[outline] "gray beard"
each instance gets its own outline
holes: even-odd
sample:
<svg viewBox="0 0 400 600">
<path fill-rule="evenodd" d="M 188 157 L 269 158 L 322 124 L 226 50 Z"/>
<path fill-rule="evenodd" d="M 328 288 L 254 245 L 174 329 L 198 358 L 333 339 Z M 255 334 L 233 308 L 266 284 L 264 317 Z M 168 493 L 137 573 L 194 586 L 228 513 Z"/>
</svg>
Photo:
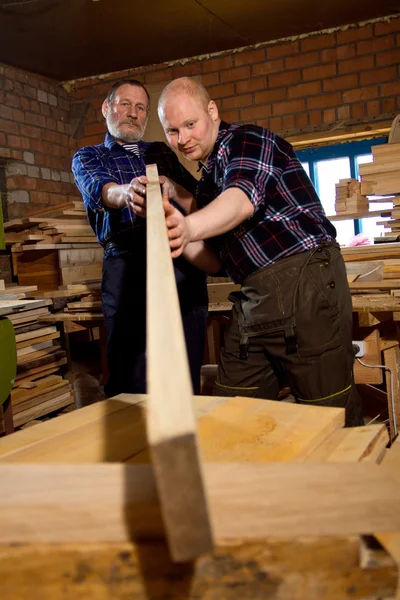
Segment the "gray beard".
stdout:
<svg viewBox="0 0 400 600">
<path fill-rule="evenodd" d="M 126 143 L 133 143 L 137 142 L 141 140 L 144 134 L 144 127 L 142 130 L 138 129 L 136 133 L 132 132 L 132 133 L 125 132 L 120 129 L 117 125 L 115 125 L 107 119 L 107 127 L 109 132 L 114 138 L 122 141 Z"/>
</svg>

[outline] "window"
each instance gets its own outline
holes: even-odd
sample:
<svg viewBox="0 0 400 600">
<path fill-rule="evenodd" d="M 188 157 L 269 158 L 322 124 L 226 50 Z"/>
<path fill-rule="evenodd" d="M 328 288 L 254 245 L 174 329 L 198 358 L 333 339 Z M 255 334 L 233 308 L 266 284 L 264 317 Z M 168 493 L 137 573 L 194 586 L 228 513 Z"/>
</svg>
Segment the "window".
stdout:
<svg viewBox="0 0 400 600">
<path fill-rule="evenodd" d="M 367 140 L 305 150 L 295 152 L 313 183 L 320 198 L 325 211 L 328 217 L 335 214 L 335 185 L 339 180 L 351 177 L 358 178 L 358 166 L 363 163 L 372 161 L 371 147 L 378 144 L 387 143 L 387 137 Z M 361 232 L 366 234 L 373 243 L 373 238 L 383 235 L 384 227 L 376 224 L 383 218 L 370 217 L 359 219 L 345 219 L 333 222 L 337 232 L 337 241 L 342 245 L 348 245 L 353 236 Z M 375 196 L 372 211 L 392 208 L 392 202 L 376 202 L 377 198 Z"/>
</svg>

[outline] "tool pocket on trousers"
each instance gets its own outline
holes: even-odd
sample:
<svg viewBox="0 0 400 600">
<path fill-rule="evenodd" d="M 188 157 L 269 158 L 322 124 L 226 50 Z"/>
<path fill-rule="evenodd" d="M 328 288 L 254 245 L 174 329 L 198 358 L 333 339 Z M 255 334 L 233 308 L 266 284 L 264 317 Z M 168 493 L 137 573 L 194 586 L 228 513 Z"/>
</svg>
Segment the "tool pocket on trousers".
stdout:
<svg viewBox="0 0 400 600">
<path fill-rule="evenodd" d="M 329 249 L 323 247 L 315 253 L 306 266 L 300 279 L 297 294 L 295 315 L 296 331 L 299 357 L 310 358 L 325 352 L 336 350 L 342 345 L 342 338 L 340 325 L 339 304 L 337 289 L 337 283 Z"/>
</svg>

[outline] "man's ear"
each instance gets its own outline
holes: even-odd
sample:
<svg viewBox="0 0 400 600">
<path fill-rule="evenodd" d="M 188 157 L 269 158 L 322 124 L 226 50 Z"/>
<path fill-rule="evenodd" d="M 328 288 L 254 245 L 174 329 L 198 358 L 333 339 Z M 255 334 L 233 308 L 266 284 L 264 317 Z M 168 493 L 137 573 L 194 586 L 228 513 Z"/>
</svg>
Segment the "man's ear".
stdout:
<svg viewBox="0 0 400 600">
<path fill-rule="evenodd" d="M 208 112 L 211 118 L 215 121 L 217 121 L 219 117 L 218 107 L 217 107 L 216 103 L 212 100 L 210 100 L 208 106 Z"/>
<path fill-rule="evenodd" d="M 105 99 L 102 105 L 102 113 L 104 118 L 106 118 L 108 113 L 108 103 Z"/>
</svg>

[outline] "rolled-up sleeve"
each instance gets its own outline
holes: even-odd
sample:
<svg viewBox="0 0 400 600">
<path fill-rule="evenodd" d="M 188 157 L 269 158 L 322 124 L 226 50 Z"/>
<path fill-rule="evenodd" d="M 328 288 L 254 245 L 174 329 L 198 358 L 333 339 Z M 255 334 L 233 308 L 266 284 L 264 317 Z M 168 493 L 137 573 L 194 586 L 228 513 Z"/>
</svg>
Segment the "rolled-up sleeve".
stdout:
<svg viewBox="0 0 400 600">
<path fill-rule="evenodd" d="M 262 140 L 250 130 L 242 129 L 233 132 L 232 136 L 220 150 L 219 154 L 223 162 L 223 176 L 222 187 L 224 191 L 230 188 L 239 188 L 247 195 L 256 211 L 275 193 L 276 187 L 289 160 L 289 155 L 272 140 Z"/>
<path fill-rule="evenodd" d="M 72 166 L 75 182 L 82 196 L 86 209 L 90 208 L 93 211 L 104 211 L 101 195 L 103 187 L 108 183 L 118 183 L 118 181 L 103 163 L 99 154 L 95 147 L 85 147 L 78 150 L 73 157 Z"/>
</svg>

